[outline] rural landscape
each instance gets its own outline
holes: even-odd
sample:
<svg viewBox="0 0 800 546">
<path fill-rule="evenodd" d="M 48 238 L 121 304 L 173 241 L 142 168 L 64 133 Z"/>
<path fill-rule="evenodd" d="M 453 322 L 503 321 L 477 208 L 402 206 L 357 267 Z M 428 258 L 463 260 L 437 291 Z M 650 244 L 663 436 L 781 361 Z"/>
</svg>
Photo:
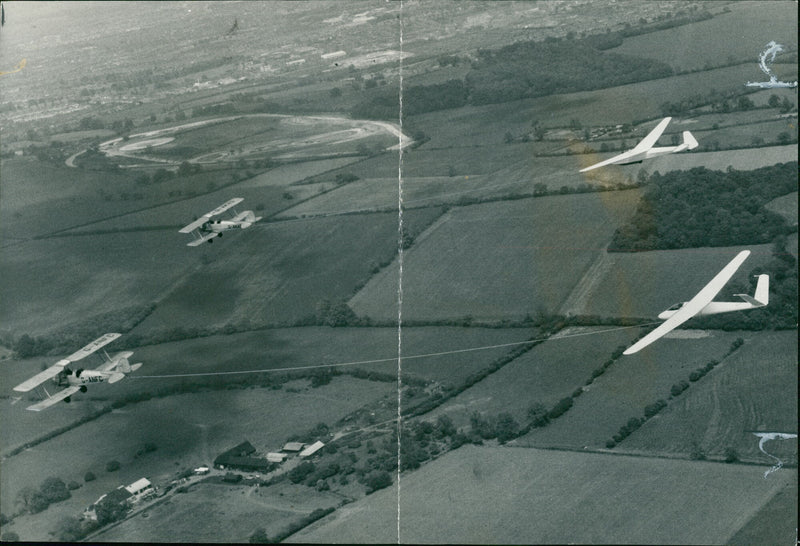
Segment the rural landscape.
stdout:
<svg viewBox="0 0 800 546">
<path fill-rule="evenodd" d="M 1 2 L 0 52 L 0 540 L 41 542 L 794 544 L 797 540 L 798 386 L 798 15 L 795 1 L 439 1 L 278 1 L 170 2 Z M 739 311 L 694 316 L 633 355 L 629 349 L 676 314 L 734 259 L 744 260 L 713 301 L 741 303 Z M 667 124 L 656 145 L 675 151 L 627 164 L 606 164 Z"/>
</svg>

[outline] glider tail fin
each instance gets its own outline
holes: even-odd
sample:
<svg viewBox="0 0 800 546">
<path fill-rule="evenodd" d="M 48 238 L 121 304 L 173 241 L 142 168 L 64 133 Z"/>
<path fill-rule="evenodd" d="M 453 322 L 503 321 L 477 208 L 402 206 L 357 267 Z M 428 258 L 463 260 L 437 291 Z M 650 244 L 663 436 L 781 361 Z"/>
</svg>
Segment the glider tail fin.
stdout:
<svg viewBox="0 0 800 546">
<path fill-rule="evenodd" d="M 749 294 L 735 294 L 739 297 L 754 307 L 763 307 L 768 305 L 769 301 L 769 275 L 763 274 L 758 276 L 758 279 L 754 296 L 750 296 Z"/>
<path fill-rule="evenodd" d="M 688 131 L 683 131 L 683 144 L 685 148 L 690 150 L 695 148 L 699 145 L 693 135 Z"/>
</svg>

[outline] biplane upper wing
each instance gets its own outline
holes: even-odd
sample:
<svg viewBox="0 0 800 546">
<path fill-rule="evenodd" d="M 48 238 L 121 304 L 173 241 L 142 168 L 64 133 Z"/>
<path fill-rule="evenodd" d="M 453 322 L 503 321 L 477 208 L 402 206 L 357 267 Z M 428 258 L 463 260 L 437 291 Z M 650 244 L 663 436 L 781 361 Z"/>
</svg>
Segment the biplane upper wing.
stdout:
<svg viewBox="0 0 800 546">
<path fill-rule="evenodd" d="M 120 337 L 122 335 L 118 333 L 107 333 L 88 344 L 84 347 L 66 358 L 67 361 L 73 362 L 81 359 L 93 353 L 104 346 Z"/>
<path fill-rule="evenodd" d="M 12 389 L 18 392 L 27 392 L 58 375 L 70 362 L 68 359 L 60 360 L 60 361 L 29 379 L 18 385 Z"/>
<path fill-rule="evenodd" d="M 210 217 L 217 215 L 240 203 L 245 199 L 238 197 L 237 198 L 233 198 L 213 210 L 204 216 Z"/>
<path fill-rule="evenodd" d="M 743 250 L 735 257 L 695 296 L 672 315 L 667 320 L 622 353 L 626 355 L 630 355 L 640 350 L 663 336 L 697 314 L 710 303 L 739 268 L 744 261 L 750 254 L 750 250 Z"/>
<path fill-rule="evenodd" d="M 178 231 L 181 233 L 190 233 L 201 226 L 210 218 L 206 215 L 201 217 Z"/>
<path fill-rule="evenodd" d="M 212 217 L 218 215 L 243 201 L 243 198 L 237 197 L 238 198 L 233 198 L 209 212 L 183 228 L 178 232 L 183 233 L 190 233 L 202 225 Z"/>
<path fill-rule="evenodd" d="M 70 386 L 60 391 L 41 401 L 26 408 L 27 410 L 34 411 L 40 411 L 49 407 L 57 403 L 74 394 L 80 390 L 80 386 Z"/>
</svg>

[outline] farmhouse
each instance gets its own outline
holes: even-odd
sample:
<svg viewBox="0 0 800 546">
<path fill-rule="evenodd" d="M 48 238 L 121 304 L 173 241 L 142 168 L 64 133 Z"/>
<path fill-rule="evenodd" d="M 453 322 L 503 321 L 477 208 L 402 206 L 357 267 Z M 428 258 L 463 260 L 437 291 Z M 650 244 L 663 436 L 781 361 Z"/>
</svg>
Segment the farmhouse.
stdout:
<svg viewBox="0 0 800 546">
<path fill-rule="evenodd" d="M 149 480 L 145 478 L 142 478 L 123 488 L 130 493 L 129 501 L 131 504 L 135 504 L 154 495 L 155 494 L 155 490 Z"/>
<path fill-rule="evenodd" d="M 83 516 L 89 520 L 97 521 L 98 519 L 96 510 L 98 506 L 103 506 L 116 508 L 123 507 L 127 508 L 155 494 L 155 490 L 150 481 L 144 477 L 127 486 L 120 486 L 116 489 L 99 497 L 97 500 L 84 511 Z"/>
</svg>

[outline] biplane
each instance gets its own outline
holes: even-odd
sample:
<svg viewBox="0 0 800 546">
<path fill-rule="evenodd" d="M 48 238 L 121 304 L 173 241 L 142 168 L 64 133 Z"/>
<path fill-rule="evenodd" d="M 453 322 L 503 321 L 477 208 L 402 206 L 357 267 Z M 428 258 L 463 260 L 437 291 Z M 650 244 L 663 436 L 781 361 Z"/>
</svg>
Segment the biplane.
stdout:
<svg viewBox="0 0 800 546">
<path fill-rule="evenodd" d="M 716 302 L 712 301 L 739 268 L 744 261 L 750 255 L 750 250 L 743 250 L 726 265 L 718 274 L 689 301 L 676 304 L 659 314 L 657 317 L 665 321 L 622 353 L 628 355 L 635 353 L 695 316 L 707 315 L 752 309 L 767 306 L 769 301 L 769 276 L 765 274 L 758 275 L 754 296 L 747 294 L 734 294 L 743 301 L 735 302 Z"/>
<path fill-rule="evenodd" d="M 632 149 L 615 156 L 580 170 L 579 172 L 584 172 L 608 165 L 613 164 L 623 164 L 640 163 L 644 160 L 663 155 L 675 153 L 696 148 L 699 144 L 689 131 L 683 131 L 683 143 L 677 146 L 663 147 L 655 147 L 655 145 L 671 120 L 671 116 L 662 120 L 649 134 Z"/>
<path fill-rule="evenodd" d="M 111 357 L 104 351 L 105 361 L 99 368 L 88 370 L 79 368 L 73 371 L 69 365 L 85 358 L 120 337 L 120 333 L 107 333 L 74 353 L 13 388 L 16 392 L 27 392 L 41 386 L 45 396 L 43 400 L 26 408 L 32 411 L 39 411 L 47 408 L 62 400 L 69 403 L 72 395 L 78 392 L 86 392 L 88 384 L 104 382 L 115 383 L 141 367 L 142 363 L 130 364 L 128 360 L 134 353 L 130 351 L 121 352 Z M 44 384 L 50 379 L 61 389 L 52 394 L 48 392 Z"/>
<path fill-rule="evenodd" d="M 222 237 L 224 231 L 231 229 L 245 229 L 261 219 L 261 217 L 256 217 L 252 211 L 245 211 L 237 214 L 234 208 L 234 217 L 227 220 L 212 218 L 234 207 L 244 200 L 238 197 L 230 200 L 211 211 L 180 230 L 180 233 L 190 233 L 194 232 L 196 237 L 193 241 L 187 244 L 187 246 L 197 246 L 205 242 L 212 243 L 214 238 L 218 237 Z"/>
</svg>

